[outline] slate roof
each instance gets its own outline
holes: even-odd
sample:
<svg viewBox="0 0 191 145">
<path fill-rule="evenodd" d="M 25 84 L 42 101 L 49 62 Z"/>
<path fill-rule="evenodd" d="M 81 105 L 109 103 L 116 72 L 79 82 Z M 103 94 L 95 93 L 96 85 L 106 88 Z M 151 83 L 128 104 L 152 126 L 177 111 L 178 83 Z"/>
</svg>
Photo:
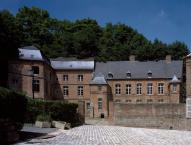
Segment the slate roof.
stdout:
<svg viewBox="0 0 191 145">
<path fill-rule="evenodd" d="M 101 74 L 99 74 L 92 79 L 94 80 L 91 80 L 90 84 L 91 84 L 94 85 L 92 84 L 101 85 L 106 85 L 107 83 L 105 79 L 103 74 L 99 73 Z"/>
<path fill-rule="evenodd" d="M 46 58 L 46 57 L 39 49 L 34 46 L 27 46 L 19 48 L 18 47 L 19 51 L 19 59 L 26 60 L 31 60 L 44 61 L 48 63 L 49 65 L 50 63 L 50 62 L 48 58 Z"/>
<path fill-rule="evenodd" d="M 177 77 L 178 78 L 182 78 L 182 75 L 183 61 L 171 61 L 171 63 L 166 63 L 166 61 L 165 60 L 162 60 L 158 61 L 147 61 L 143 62 L 137 61 L 132 62 L 130 61 L 109 61 L 105 63 L 103 62 L 97 62 L 95 66 L 95 76 L 100 73 L 102 73 L 105 77 L 106 79 L 146 79 L 148 78 L 148 72 L 151 72 L 152 74 L 151 78 L 171 79 L 175 74 Z M 127 71 L 128 73 L 130 72 L 131 73 L 131 77 L 129 78 L 127 76 Z M 108 78 L 108 74 L 109 72 L 110 76 L 111 77 L 111 73 L 113 76 L 113 78 Z"/>
<path fill-rule="evenodd" d="M 63 69 L 68 70 L 93 70 L 94 68 L 94 61 L 89 61 L 81 60 L 71 61 L 67 60 L 69 61 L 55 60 L 51 60 L 51 64 L 54 69 L 59 70 Z"/>
</svg>

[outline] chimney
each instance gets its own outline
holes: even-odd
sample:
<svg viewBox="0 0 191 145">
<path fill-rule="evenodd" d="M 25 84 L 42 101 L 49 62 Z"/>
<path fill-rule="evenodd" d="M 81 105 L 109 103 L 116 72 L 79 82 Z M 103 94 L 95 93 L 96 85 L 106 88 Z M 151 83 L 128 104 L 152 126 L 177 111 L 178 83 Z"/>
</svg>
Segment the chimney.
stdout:
<svg viewBox="0 0 191 145">
<path fill-rule="evenodd" d="M 129 57 L 129 61 L 135 61 L 135 55 L 130 55 Z"/>
<path fill-rule="evenodd" d="M 171 63 L 171 55 L 166 55 L 166 63 Z"/>
</svg>

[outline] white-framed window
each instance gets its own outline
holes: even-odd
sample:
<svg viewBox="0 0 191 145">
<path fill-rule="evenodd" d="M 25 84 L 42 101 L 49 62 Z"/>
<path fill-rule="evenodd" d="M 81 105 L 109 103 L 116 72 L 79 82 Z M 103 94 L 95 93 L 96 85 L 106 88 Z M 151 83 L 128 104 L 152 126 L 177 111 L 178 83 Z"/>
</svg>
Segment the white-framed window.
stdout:
<svg viewBox="0 0 191 145">
<path fill-rule="evenodd" d="M 83 86 L 78 86 L 78 96 L 83 96 Z"/>
<path fill-rule="evenodd" d="M 63 86 L 63 94 L 64 96 L 68 96 L 69 94 L 69 87 L 67 86 Z"/>
<path fill-rule="evenodd" d="M 141 83 L 137 83 L 137 95 L 141 95 L 142 93 L 142 84 Z"/>
<path fill-rule="evenodd" d="M 129 95 L 131 94 L 131 84 L 126 84 L 126 94 Z"/>
<path fill-rule="evenodd" d="M 159 95 L 164 94 L 164 83 L 158 83 L 158 93 Z"/>
<path fill-rule="evenodd" d="M 116 95 L 120 95 L 121 93 L 121 85 L 120 84 L 116 84 L 115 87 L 115 93 Z"/>
<path fill-rule="evenodd" d="M 173 84 L 173 92 L 176 92 L 177 90 L 177 84 Z"/>
<path fill-rule="evenodd" d="M 64 74 L 66 75 L 63 75 L 63 81 L 68 81 L 68 75 Z"/>
<path fill-rule="evenodd" d="M 83 81 L 83 75 L 78 75 L 78 81 L 81 82 Z"/>
<path fill-rule="evenodd" d="M 101 110 L 102 108 L 102 98 L 98 98 L 98 109 Z"/>
<path fill-rule="evenodd" d="M 152 95 L 153 93 L 153 84 L 152 83 L 148 83 L 147 86 L 147 93 L 148 95 Z"/>
</svg>

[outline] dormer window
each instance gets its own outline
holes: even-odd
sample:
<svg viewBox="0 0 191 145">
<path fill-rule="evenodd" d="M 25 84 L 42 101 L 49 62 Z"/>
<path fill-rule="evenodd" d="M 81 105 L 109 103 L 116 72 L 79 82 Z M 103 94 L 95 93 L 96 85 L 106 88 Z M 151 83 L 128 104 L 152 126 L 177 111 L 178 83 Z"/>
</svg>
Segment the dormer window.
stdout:
<svg viewBox="0 0 191 145">
<path fill-rule="evenodd" d="M 131 78 L 131 72 L 129 70 L 126 74 L 127 79 L 128 78 Z"/>
<path fill-rule="evenodd" d="M 152 72 L 149 70 L 147 74 L 149 79 L 150 78 L 152 77 Z"/>
<path fill-rule="evenodd" d="M 108 74 L 108 78 L 111 78 L 109 79 L 113 78 L 113 75 L 110 71 Z"/>
</svg>

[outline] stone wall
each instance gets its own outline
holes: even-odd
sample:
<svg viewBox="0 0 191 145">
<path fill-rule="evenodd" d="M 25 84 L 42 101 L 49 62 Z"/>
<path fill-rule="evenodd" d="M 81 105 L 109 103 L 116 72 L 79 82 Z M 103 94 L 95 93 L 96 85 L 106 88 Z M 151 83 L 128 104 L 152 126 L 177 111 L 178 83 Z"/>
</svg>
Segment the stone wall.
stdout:
<svg viewBox="0 0 191 145">
<path fill-rule="evenodd" d="M 153 128 L 170 129 L 168 128 L 178 129 L 191 130 L 191 119 L 186 119 L 185 114 L 186 107 L 185 104 L 132 104 L 118 103 L 114 103 L 114 124 L 118 125 L 136 127 L 146 127 Z"/>
</svg>

